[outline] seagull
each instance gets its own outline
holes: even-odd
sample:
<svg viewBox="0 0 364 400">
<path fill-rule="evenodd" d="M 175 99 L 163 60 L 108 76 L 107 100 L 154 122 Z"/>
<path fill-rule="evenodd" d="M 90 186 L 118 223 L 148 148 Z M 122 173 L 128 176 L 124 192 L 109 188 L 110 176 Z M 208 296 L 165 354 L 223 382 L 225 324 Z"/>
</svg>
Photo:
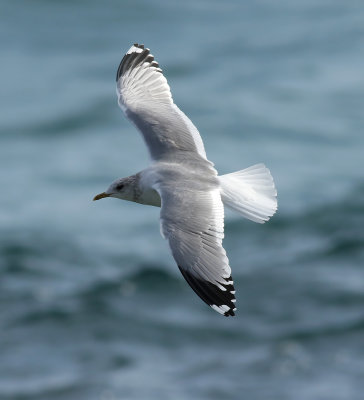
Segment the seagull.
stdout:
<svg viewBox="0 0 364 400">
<path fill-rule="evenodd" d="M 224 233 L 224 205 L 248 219 L 258 223 L 265 223 L 277 210 L 277 194 L 272 176 L 264 164 L 257 164 L 243 170 L 219 176 L 213 163 L 207 159 L 203 142 L 197 129 L 190 120 L 176 105 L 173 101 L 169 85 L 158 63 L 148 48 L 136 43 L 125 54 L 118 68 L 116 76 L 118 103 L 126 116 L 140 131 L 148 148 L 152 162 L 149 167 L 131 176 L 114 180 L 106 191 L 95 196 L 93 200 L 112 197 L 147 205 L 160 207 L 160 231 L 163 238 L 167 240 L 173 256 L 182 275 L 198 296 L 214 310 L 225 316 L 234 316 L 236 309 L 235 289 L 227 256 L 222 244 Z"/>
</svg>

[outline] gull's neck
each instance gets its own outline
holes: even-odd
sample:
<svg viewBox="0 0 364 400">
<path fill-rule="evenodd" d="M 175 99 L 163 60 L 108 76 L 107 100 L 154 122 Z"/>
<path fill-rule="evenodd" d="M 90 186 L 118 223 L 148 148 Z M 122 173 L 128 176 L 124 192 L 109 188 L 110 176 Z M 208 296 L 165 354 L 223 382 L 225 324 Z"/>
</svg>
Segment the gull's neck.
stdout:
<svg viewBox="0 0 364 400">
<path fill-rule="evenodd" d="M 149 174 L 146 174 L 141 171 L 130 178 L 134 178 L 131 184 L 133 188 L 133 201 L 137 203 L 154 206 L 161 207 L 161 200 L 159 195 L 156 190 L 152 188 L 152 183 Z"/>
</svg>

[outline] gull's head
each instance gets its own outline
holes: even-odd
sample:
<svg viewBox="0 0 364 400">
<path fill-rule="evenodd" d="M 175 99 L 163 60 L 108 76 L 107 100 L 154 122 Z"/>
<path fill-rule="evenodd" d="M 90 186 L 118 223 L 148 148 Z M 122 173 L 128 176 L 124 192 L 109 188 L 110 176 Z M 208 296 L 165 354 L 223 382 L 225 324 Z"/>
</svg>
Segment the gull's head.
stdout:
<svg viewBox="0 0 364 400">
<path fill-rule="evenodd" d="M 95 196 L 93 200 L 99 200 L 103 198 L 109 197 L 113 197 L 121 199 L 130 201 L 134 201 L 135 195 L 135 176 L 131 176 L 133 177 L 121 178 L 117 179 L 110 185 L 106 191 Z"/>
</svg>

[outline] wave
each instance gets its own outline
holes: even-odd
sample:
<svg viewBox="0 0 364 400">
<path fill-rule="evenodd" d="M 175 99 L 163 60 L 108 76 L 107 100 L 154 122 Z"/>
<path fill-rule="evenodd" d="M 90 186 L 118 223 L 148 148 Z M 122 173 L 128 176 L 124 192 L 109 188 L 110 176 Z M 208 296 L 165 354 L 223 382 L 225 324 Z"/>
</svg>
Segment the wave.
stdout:
<svg viewBox="0 0 364 400">
<path fill-rule="evenodd" d="M 77 107 L 77 112 L 66 111 L 62 112 L 60 109 L 59 115 L 52 115 L 47 119 L 43 119 L 36 122 L 29 121 L 26 125 L 22 126 L 19 122 L 15 127 L 12 125 L 2 127 L 3 136 L 11 137 L 20 133 L 23 133 L 32 137 L 37 137 L 53 135 L 72 135 L 78 131 L 84 131 L 88 129 L 95 129 L 95 127 L 99 127 L 105 130 L 105 121 L 109 121 L 114 117 L 112 98 L 106 98 L 102 100 L 95 101 L 82 109 Z"/>
<path fill-rule="evenodd" d="M 303 327 L 299 329 L 295 328 L 285 334 L 277 335 L 277 340 L 293 340 L 302 342 L 307 341 L 337 336 L 345 336 L 346 334 L 364 332 L 364 318 L 359 318 L 351 321 L 345 322 L 339 321 L 336 323 L 328 323 L 316 328 L 307 328 Z"/>
</svg>

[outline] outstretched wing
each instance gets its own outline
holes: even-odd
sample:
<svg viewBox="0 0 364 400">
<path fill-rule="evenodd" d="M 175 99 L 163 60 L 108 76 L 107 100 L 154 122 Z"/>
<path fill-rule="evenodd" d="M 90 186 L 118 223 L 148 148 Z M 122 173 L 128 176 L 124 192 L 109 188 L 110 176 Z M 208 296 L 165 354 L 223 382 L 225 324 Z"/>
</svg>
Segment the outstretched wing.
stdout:
<svg viewBox="0 0 364 400">
<path fill-rule="evenodd" d="M 159 160 L 173 157 L 173 153 L 177 151 L 186 151 L 195 152 L 204 158 L 206 158 L 203 142 L 197 129 L 188 118 L 173 102 L 169 86 L 158 64 L 150 53 L 150 49 L 145 49 L 143 45 L 134 44 L 125 55 L 120 64 L 116 75 L 118 102 L 125 114 L 140 130 L 149 149 L 152 159 Z"/>
<path fill-rule="evenodd" d="M 218 188 L 207 191 L 201 191 L 185 189 L 177 189 L 175 184 L 173 189 L 166 186 L 161 186 L 157 189 L 161 197 L 162 206 L 161 211 L 161 233 L 168 241 L 174 258 L 183 276 L 198 296 L 215 310 L 225 316 L 234 315 L 235 307 L 235 290 L 233 284 L 229 262 L 222 244 L 224 233 L 224 210 Z"/>
</svg>

